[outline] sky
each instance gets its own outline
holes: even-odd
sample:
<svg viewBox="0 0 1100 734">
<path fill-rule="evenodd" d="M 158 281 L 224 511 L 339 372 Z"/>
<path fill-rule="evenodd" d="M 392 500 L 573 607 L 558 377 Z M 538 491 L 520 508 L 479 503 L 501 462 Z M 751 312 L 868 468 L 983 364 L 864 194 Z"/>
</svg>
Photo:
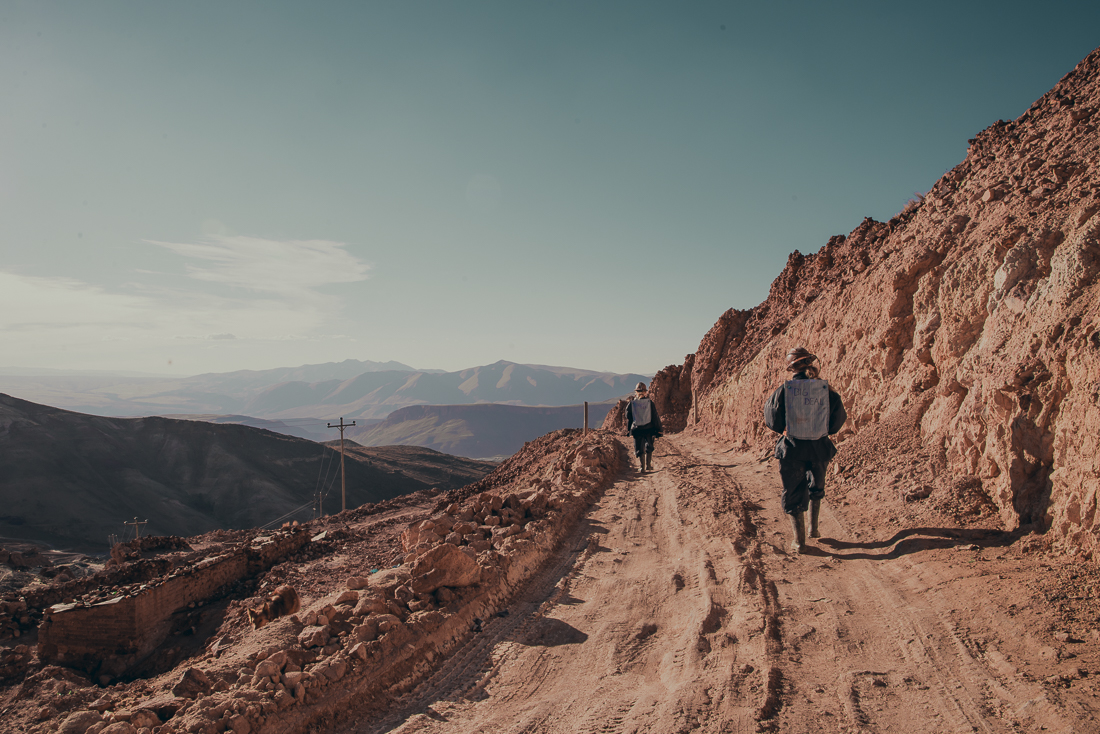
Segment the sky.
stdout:
<svg viewBox="0 0 1100 734">
<path fill-rule="evenodd" d="M 1015 119 L 1100 43 L 1098 2 L 551 2 L 130 2 L 0 1 L 0 367 L 132 371 L 180 375 L 361 359 L 452 371 L 499 360 L 647 374 L 684 358 L 725 310 L 758 305 L 793 250 L 809 254 L 870 216 L 884 222 L 966 156 L 967 139 L 999 119 Z"/>
</svg>

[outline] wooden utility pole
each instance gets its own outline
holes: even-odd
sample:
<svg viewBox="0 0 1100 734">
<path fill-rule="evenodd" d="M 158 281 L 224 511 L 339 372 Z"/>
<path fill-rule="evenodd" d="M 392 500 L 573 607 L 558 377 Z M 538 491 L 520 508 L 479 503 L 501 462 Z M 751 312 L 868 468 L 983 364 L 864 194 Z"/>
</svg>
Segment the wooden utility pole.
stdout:
<svg viewBox="0 0 1100 734">
<path fill-rule="evenodd" d="M 340 432 L 341 475 L 341 511 L 346 511 L 346 483 L 344 459 L 344 429 L 348 427 L 355 427 L 356 424 L 354 420 L 350 424 L 346 424 L 341 416 L 339 424 L 328 424 L 328 428 L 339 428 Z"/>
<path fill-rule="evenodd" d="M 584 406 L 583 431 L 585 435 L 588 431 L 589 427 L 589 404 L 585 400 Z"/>
<path fill-rule="evenodd" d="M 142 526 L 148 523 L 148 520 L 140 522 L 134 516 L 133 521 L 129 522 L 124 522 L 125 525 L 133 525 L 135 528 L 135 539 L 140 537 L 140 530 Z"/>
</svg>

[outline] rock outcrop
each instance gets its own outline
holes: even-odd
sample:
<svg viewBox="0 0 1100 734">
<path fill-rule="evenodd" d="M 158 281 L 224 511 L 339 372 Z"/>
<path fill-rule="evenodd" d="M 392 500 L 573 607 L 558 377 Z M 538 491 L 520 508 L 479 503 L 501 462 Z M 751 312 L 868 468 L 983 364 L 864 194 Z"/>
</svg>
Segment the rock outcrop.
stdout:
<svg viewBox="0 0 1100 734">
<path fill-rule="evenodd" d="M 726 311 L 682 367 L 666 368 L 653 379 L 653 391 L 668 405 L 669 425 L 676 421 L 747 448 L 763 449 L 775 441 L 760 419 L 764 398 L 784 378 L 783 355 L 792 346 L 803 345 L 820 356 L 824 377 L 844 395 L 850 418 L 840 440 L 861 436 L 866 443 L 887 423 L 918 438 L 939 489 L 964 485 L 994 502 L 1005 526 L 1049 530 L 1055 547 L 1092 558 L 1100 541 L 1100 515 L 1097 510 L 1100 469 L 1100 393 L 1100 147 L 1100 49 L 1091 54 L 1015 121 L 998 121 L 971 140 L 967 158 L 887 223 L 866 219 L 850 235 L 834 237 L 812 256 L 793 253 L 762 304 L 748 311 Z M 882 440 L 877 448 L 886 461 L 898 460 L 905 447 Z"/>
</svg>

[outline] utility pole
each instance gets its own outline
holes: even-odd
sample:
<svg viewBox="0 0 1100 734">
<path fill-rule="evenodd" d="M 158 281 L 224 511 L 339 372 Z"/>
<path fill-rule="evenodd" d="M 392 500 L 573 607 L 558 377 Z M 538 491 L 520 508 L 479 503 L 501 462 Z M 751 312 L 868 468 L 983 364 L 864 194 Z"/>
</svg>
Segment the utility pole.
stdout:
<svg viewBox="0 0 1100 734">
<path fill-rule="evenodd" d="M 587 401 L 584 401 L 583 426 L 583 433 L 587 434 L 589 427 L 589 405 Z"/>
<path fill-rule="evenodd" d="M 125 525 L 133 525 L 135 528 L 135 539 L 140 538 L 140 531 L 142 526 L 148 523 L 148 520 L 140 522 L 134 516 L 133 521 L 129 522 L 124 522 Z"/>
<path fill-rule="evenodd" d="M 356 427 L 355 420 L 349 424 L 345 424 L 341 416 L 339 424 L 334 424 L 328 423 L 326 427 L 333 428 L 339 428 L 340 432 L 341 475 L 341 500 L 342 512 L 346 510 L 346 483 L 344 457 L 344 429 L 348 427 Z"/>
</svg>

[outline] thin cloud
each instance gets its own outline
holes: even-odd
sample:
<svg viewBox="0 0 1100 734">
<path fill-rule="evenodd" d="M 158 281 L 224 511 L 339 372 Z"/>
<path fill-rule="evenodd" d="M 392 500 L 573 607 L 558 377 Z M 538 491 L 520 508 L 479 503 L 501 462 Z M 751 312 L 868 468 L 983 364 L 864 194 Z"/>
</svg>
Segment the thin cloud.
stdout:
<svg viewBox="0 0 1100 734">
<path fill-rule="evenodd" d="M 206 340 L 279 339 L 315 332 L 325 324 L 337 308 L 323 308 L 292 299 L 276 299 L 268 296 L 248 298 L 226 298 L 198 291 L 165 288 L 155 296 L 152 288 L 134 294 L 110 292 L 103 288 L 70 278 L 47 278 L 21 275 L 0 271 L 0 331 L 10 336 L 22 332 L 43 341 L 78 338 L 89 340 L 170 338 L 176 336 Z"/>
<path fill-rule="evenodd" d="M 96 286 L 70 278 L 26 276 L 0 271 L 0 329 L 35 328 L 47 328 L 54 326 L 99 325 L 123 323 L 135 325 L 149 322 L 147 298 L 109 292 Z"/>
<path fill-rule="evenodd" d="M 153 272 L 137 281 L 110 288 L 72 278 L 30 276 L 0 270 L 0 331 L 6 352 L 31 365 L 70 362 L 76 354 L 84 364 L 114 364 L 121 360 L 153 366 L 160 355 L 195 356 L 198 350 L 245 349 L 330 338 L 336 324 L 342 323 L 343 299 L 319 290 L 326 285 L 366 280 L 370 267 L 347 252 L 341 243 L 322 241 L 281 242 L 248 237 L 214 236 L 197 244 L 154 243 L 191 260 L 187 278 L 173 286 L 164 282 L 166 271 Z"/>
<path fill-rule="evenodd" d="M 188 264 L 187 269 L 191 278 L 254 291 L 292 297 L 302 297 L 325 285 L 356 282 L 367 279 L 370 267 L 346 251 L 344 243 L 321 240 L 296 240 L 282 241 L 244 236 L 213 235 L 198 243 L 174 243 L 150 240 L 145 242 L 165 248 L 186 258 L 203 261 L 204 265 Z"/>
</svg>

